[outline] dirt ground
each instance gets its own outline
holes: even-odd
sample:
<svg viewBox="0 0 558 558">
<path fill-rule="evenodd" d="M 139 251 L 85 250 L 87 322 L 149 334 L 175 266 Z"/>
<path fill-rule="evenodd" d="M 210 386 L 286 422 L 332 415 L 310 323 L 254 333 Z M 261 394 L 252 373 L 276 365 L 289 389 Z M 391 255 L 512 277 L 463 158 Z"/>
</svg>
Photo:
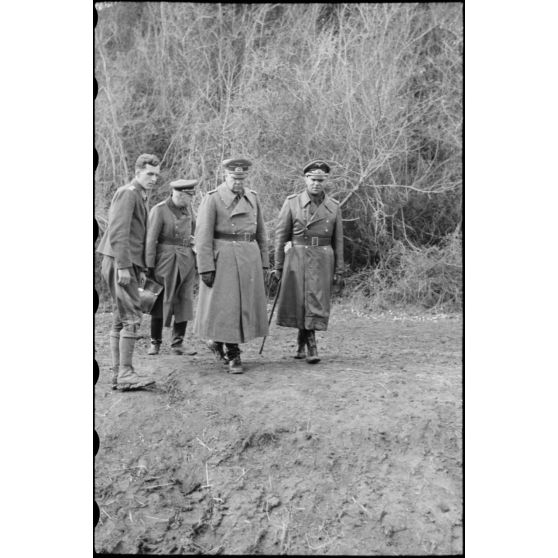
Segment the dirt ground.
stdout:
<svg viewBox="0 0 558 558">
<path fill-rule="evenodd" d="M 192 339 L 197 356 L 170 355 L 168 328 L 160 356 L 147 356 L 149 317 L 144 317 L 133 363 L 139 371 L 151 371 L 158 383 L 148 391 L 123 392 L 111 391 L 108 334 L 111 314 L 97 314 L 95 345 L 100 374 L 95 390 L 95 422 L 101 445 L 95 460 L 95 498 L 101 513 L 95 532 L 96 552 L 152 554 L 334 554 L 401 555 L 459 554 L 463 552 L 462 495 L 462 318 L 458 315 L 421 316 L 390 313 L 369 316 L 344 303 L 334 304 L 328 332 L 316 332 L 321 362 L 314 365 L 294 359 L 296 330 L 272 325 L 262 356 L 258 355 L 261 339 L 243 345 L 244 375 L 229 375 L 200 340 Z"/>
</svg>

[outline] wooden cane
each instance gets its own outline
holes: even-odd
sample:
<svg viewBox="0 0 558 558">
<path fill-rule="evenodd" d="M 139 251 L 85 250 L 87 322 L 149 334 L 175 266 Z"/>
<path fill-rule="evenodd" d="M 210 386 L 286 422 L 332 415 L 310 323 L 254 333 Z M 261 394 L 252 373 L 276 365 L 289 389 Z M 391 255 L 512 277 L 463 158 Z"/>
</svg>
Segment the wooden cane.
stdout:
<svg viewBox="0 0 558 558">
<path fill-rule="evenodd" d="M 274 300 L 272 308 L 268 322 L 268 326 L 270 326 L 275 309 L 280 291 L 281 285 L 281 278 L 278 283 L 277 290 Z M 259 352 L 261 356 L 264 346 L 267 336 L 264 336 Z"/>
</svg>

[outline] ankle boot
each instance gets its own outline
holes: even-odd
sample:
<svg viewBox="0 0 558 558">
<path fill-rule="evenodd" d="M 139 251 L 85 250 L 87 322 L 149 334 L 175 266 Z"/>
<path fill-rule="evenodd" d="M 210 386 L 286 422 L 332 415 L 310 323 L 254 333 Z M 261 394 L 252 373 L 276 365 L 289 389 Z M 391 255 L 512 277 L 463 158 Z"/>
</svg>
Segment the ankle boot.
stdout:
<svg viewBox="0 0 558 558">
<path fill-rule="evenodd" d="M 316 338 L 315 337 L 315 330 L 306 330 L 307 337 L 308 355 L 306 359 L 307 362 L 313 364 L 319 362 Z"/>
<path fill-rule="evenodd" d="M 187 345 L 184 348 L 183 343 L 187 324 L 187 320 L 183 322 L 175 323 L 173 325 L 173 336 L 171 344 L 171 353 L 180 355 L 184 354 L 194 355 L 198 352 L 195 349 Z"/>
<path fill-rule="evenodd" d="M 117 380 L 117 389 L 124 391 L 143 388 L 155 383 L 152 378 L 138 375 L 134 370 L 132 364 L 132 360 L 136 337 L 135 333 L 122 331 L 125 335 L 121 334 L 119 346 L 120 354 L 120 359 L 119 370 Z"/>
<path fill-rule="evenodd" d="M 112 365 L 110 369 L 112 373 L 112 388 L 114 391 L 117 387 L 117 380 L 119 368 L 120 358 L 119 344 L 120 340 L 120 331 L 112 331 L 109 333 L 110 349 L 111 353 Z"/>
<path fill-rule="evenodd" d="M 240 357 L 240 350 L 237 344 L 232 344 L 226 343 L 227 354 L 228 364 L 228 372 L 232 374 L 239 374 L 243 373 L 242 363 Z"/>
<path fill-rule="evenodd" d="M 212 351 L 218 361 L 222 363 L 223 365 L 228 366 L 228 359 L 224 351 L 223 342 L 216 341 L 212 340 L 208 340 L 206 343 L 207 347 Z"/>
<path fill-rule="evenodd" d="M 297 359 L 304 359 L 306 356 L 306 333 L 304 329 L 299 329 L 297 337 L 297 352 L 294 358 Z"/>
</svg>

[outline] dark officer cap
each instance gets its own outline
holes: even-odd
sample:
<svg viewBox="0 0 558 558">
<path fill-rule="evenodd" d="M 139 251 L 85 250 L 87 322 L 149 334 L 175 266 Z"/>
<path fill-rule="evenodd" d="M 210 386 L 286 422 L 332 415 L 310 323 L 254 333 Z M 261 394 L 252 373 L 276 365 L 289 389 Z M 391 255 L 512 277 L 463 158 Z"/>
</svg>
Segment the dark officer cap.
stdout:
<svg viewBox="0 0 558 558">
<path fill-rule="evenodd" d="M 249 169 L 252 164 L 248 159 L 242 158 L 231 158 L 225 159 L 222 163 L 223 167 L 235 178 L 242 179 L 246 177 Z"/>
<path fill-rule="evenodd" d="M 306 164 L 303 170 L 304 176 L 310 176 L 325 179 L 330 171 L 330 166 L 325 161 L 321 160 L 315 160 Z"/>
<path fill-rule="evenodd" d="M 186 179 L 180 179 L 174 181 L 170 183 L 170 189 L 182 191 L 194 191 L 195 186 L 198 185 L 199 181 L 194 179 L 184 180 Z"/>
</svg>

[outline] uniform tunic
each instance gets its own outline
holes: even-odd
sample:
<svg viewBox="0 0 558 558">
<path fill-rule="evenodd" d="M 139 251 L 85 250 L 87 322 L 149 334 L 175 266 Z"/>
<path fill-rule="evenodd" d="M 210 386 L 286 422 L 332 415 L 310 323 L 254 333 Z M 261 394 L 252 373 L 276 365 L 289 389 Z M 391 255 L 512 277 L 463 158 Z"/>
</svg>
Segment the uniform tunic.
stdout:
<svg viewBox="0 0 558 558">
<path fill-rule="evenodd" d="M 341 210 L 337 201 L 326 195 L 318 206 L 312 203 L 307 190 L 287 197 L 278 217 L 275 239 L 275 251 L 276 269 L 282 269 L 282 283 L 277 306 L 277 325 L 301 329 L 327 330 L 330 312 L 330 294 L 334 273 L 341 273 L 343 266 L 343 234 Z M 314 242 L 327 245 L 298 245 L 294 243 L 285 254 L 284 247 L 287 242 L 306 237 L 310 243 L 312 238 L 321 239 Z"/>
<path fill-rule="evenodd" d="M 163 300 L 163 320 L 166 327 L 171 326 L 171 319 L 174 314 L 175 324 L 193 319 L 193 286 L 195 278 L 195 257 L 191 246 L 193 242 L 192 234 L 195 227 L 195 221 L 188 209 L 177 208 L 170 197 L 152 208 L 149 214 L 145 254 L 147 267 L 154 268 L 155 279 L 164 285 Z"/>
<path fill-rule="evenodd" d="M 145 244 L 146 226 L 148 216 L 144 188 L 134 179 L 131 183 L 121 187 L 114 194 L 109 211 L 108 226 L 96 251 L 104 255 L 101 273 L 107 283 L 114 302 L 113 317 L 113 330 L 118 331 L 123 328 L 138 327 L 141 321 L 142 313 L 139 292 L 139 275 L 145 266 L 144 253 Z M 128 285 L 122 286 L 117 283 L 117 269 L 129 269 L 131 278 Z"/>
<path fill-rule="evenodd" d="M 264 220 L 256 192 L 246 188 L 240 201 L 227 185 L 223 183 L 205 196 L 199 208 L 195 236 L 196 253 L 199 274 L 215 270 L 215 281 L 210 289 L 201 280 L 194 329 L 198 337 L 229 343 L 242 343 L 257 337 L 266 336 L 268 331 L 266 299 L 264 286 L 263 267 L 269 267 L 267 243 Z M 216 233 L 236 234 L 249 233 L 255 234 L 255 241 L 232 241 L 214 238 Z"/>
</svg>

